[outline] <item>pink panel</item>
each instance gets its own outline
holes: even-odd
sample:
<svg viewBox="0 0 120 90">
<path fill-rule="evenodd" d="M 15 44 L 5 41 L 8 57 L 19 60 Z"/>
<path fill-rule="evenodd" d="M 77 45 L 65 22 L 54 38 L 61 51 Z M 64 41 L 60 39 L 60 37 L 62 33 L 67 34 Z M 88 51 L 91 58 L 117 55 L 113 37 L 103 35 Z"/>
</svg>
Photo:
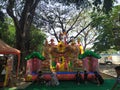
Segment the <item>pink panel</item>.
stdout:
<svg viewBox="0 0 120 90">
<path fill-rule="evenodd" d="M 90 68 L 88 61 L 88 58 L 87 57 L 83 59 L 83 66 L 84 70 L 89 71 L 87 72 L 91 72 L 96 71 L 96 70 L 98 67 L 98 59 L 94 58 L 93 57 L 91 61 L 92 65 Z"/>
</svg>

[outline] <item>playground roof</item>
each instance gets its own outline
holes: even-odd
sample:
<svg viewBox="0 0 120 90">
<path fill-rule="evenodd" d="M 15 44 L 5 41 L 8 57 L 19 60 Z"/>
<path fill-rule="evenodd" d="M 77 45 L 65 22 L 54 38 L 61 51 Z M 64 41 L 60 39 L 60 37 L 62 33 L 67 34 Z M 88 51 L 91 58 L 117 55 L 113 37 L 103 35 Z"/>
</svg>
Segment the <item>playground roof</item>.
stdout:
<svg viewBox="0 0 120 90">
<path fill-rule="evenodd" d="M 20 51 L 10 46 L 1 40 L 0 41 L 0 54 L 16 54 L 16 55 L 20 54 Z"/>
<path fill-rule="evenodd" d="M 17 74 L 18 72 L 20 61 L 20 51 L 17 49 L 10 46 L 0 39 L 0 54 L 13 54 L 18 56 L 18 61 Z"/>
</svg>

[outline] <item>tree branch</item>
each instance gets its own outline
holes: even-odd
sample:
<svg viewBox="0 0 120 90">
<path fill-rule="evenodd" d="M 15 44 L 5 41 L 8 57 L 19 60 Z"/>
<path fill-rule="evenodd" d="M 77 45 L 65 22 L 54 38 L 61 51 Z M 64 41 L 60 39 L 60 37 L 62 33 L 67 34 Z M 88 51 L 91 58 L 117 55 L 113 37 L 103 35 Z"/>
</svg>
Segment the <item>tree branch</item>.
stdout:
<svg viewBox="0 0 120 90">
<path fill-rule="evenodd" d="M 81 31 L 77 33 L 76 36 L 73 37 L 74 39 L 78 37 L 79 34 L 80 36 L 81 32 L 82 32 L 89 26 L 90 26 L 93 21 L 90 22 L 90 23 L 81 30 L 79 30 Z M 71 38 L 70 41 L 67 42 L 70 43 L 72 41 Z"/>
<path fill-rule="evenodd" d="M 8 0 L 8 3 L 6 11 L 7 11 L 8 15 L 12 18 L 14 22 L 16 27 L 19 28 L 20 28 L 19 25 L 18 19 L 16 17 L 13 12 L 15 11 L 13 11 L 15 0 Z"/>
<path fill-rule="evenodd" d="M 66 32 L 69 33 L 69 32 L 73 27 L 77 21 L 80 16 L 80 15 L 83 10 L 83 8 L 79 13 L 78 15 L 71 26 Z"/>
</svg>

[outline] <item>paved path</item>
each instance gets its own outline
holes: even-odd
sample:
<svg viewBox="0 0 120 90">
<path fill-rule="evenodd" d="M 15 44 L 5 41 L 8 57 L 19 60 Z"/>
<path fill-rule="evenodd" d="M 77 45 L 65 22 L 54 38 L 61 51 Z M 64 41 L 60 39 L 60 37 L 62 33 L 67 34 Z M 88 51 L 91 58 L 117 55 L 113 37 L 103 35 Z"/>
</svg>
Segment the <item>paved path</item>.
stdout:
<svg viewBox="0 0 120 90">
<path fill-rule="evenodd" d="M 111 76 L 116 77 L 116 73 L 114 68 L 118 65 L 100 65 L 100 71 L 103 73 L 107 74 Z"/>
</svg>

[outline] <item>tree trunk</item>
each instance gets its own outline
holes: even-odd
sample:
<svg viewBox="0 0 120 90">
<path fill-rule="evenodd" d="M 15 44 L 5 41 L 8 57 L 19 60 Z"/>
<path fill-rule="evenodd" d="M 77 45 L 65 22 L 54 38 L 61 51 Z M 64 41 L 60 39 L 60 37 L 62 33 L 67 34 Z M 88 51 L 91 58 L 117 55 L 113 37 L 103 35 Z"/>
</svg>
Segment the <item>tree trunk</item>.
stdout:
<svg viewBox="0 0 120 90">
<path fill-rule="evenodd" d="M 40 0 L 25 0 L 24 4 L 23 5 L 23 9 L 21 13 L 20 17 L 19 19 L 16 15 L 15 17 L 16 14 L 13 13 L 15 13 L 14 8 L 16 7 L 15 4 L 16 3 L 18 2 L 15 0 L 8 0 L 7 11 L 8 15 L 13 19 L 16 31 L 16 48 L 20 50 L 21 52 L 21 64 L 20 66 L 24 68 L 26 65 L 26 63 L 24 59 L 26 55 L 27 56 L 29 54 L 30 44 L 30 39 L 29 41 L 30 37 L 30 27 L 32 23 L 35 11 L 36 8 Z"/>
<path fill-rule="evenodd" d="M 24 58 L 25 58 L 26 55 L 28 55 L 29 47 L 28 38 L 29 40 L 29 35 L 28 34 L 30 30 L 25 29 L 27 30 L 22 30 L 21 26 L 20 28 L 16 27 L 16 48 L 20 50 L 21 52 L 21 67 L 25 67 L 26 63 Z"/>
</svg>

